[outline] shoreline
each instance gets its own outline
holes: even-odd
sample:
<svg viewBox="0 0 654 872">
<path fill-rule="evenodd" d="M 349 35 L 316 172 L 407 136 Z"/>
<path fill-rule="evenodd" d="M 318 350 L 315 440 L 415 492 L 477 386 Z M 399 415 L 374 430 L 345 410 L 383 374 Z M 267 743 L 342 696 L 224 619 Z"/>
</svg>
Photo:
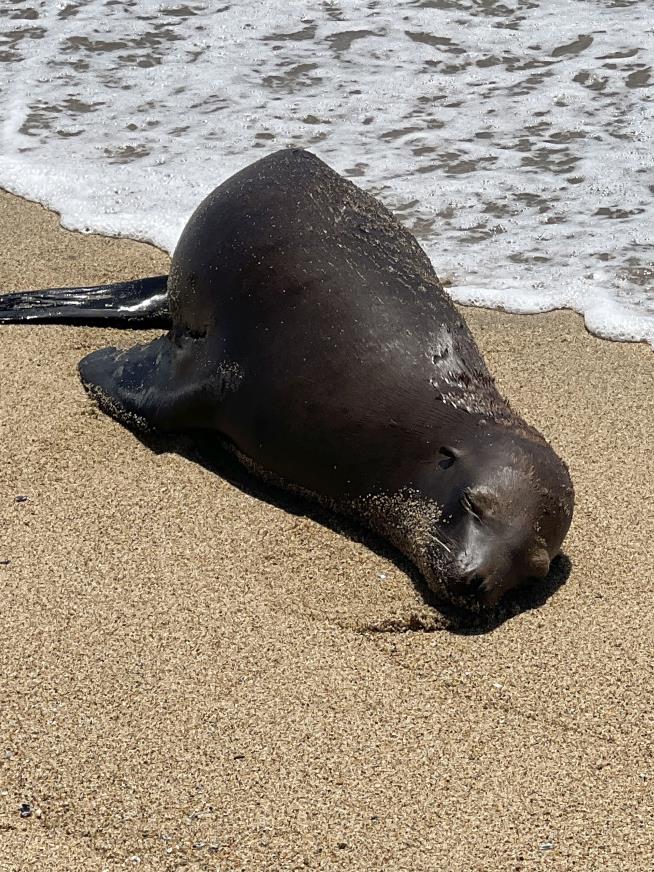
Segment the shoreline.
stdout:
<svg viewBox="0 0 654 872">
<path fill-rule="evenodd" d="M 64 233 L 68 233 L 93 240 L 110 239 L 120 243 L 133 244 L 159 254 L 160 258 L 154 257 L 154 263 L 170 263 L 171 256 L 168 252 L 151 242 L 127 236 L 108 236 L 98 232 L 83 233 L 80 231 L 63 227 L 61 223 L 61 214 L 54 208 L 38 200 L 32 200 L 19 194 L 15 194 L 8 189 L 0 187 L 0 210 L 10 208 L 12 200 L 31 205 L 54 217 L 60 230 Z M 593 332 L 586 324 L 587 315 L 582 313 L 571 307 L 562 307 L 533 312 L 519 312 L 502 305 L 491 307 L 483 305 L 472 305 L 460 302 L 452 298 L 456 306 L 464 312 L 482 310 L 520 316 L 535 317 L 557 313 L 569 313 L 580 318 L 585 331 L 595 338 L 618 344 L 629 344 L 644 345 L 654 353 L 654 339 L 619 339 L 597 332 Z M 435 269 L 446 291 L 453 286 L 447 275 L 441 276 L 437 269 Z M 120 276 L 116 281 L 135 277 L 130 272 L 121 272 Z M 110 282 L 115 279 L 98 279 L 94 283 Z M 12 290 L 26 290 L 31 288 L 16 287 Z M 33 288 L 35 290 L 47 286 L 43 284 Z M 0 289 L 2 293 L 10 292 Z"/>
<path fill-rule="evenodd" d="M 173 451 L 156 451 L 95 409 L 78 382 L 76 364 L 85 353 L 106 344 L 132 345 L 153 332 L 41 325 L 0 327 L 0 573 L 4 616 L 0 655 L 4 699 L 0 733 L 0 866 L 9 870 L 44 868 L 121 869 L 136 863 L 143 869 L 295 869 L 501 870 L 533 867 L 650 870 L 654 771 L 652 579 L 654 575 L 654 356 L 649 345 L 600 339 L 587 332 L 581 315 L 567 310 L 527 315 L 465 307 L 465 316 L 500 387 L 518 413 L 543 432 L 570 466 L 576 492 L 575 517 L 563 550 L 573 565 L 568 580 L 541 606 L 513 616 L 489 633 L 411 632 L 412 618 L 424 608 L 409 578 L 394 561 L 308 516 L 293 514 Z M 168 256 L 148 244 L 62 230 L 55 212 L 0 191 L 0 290 L 103 283 L 167 270 Z"/>
</svg>

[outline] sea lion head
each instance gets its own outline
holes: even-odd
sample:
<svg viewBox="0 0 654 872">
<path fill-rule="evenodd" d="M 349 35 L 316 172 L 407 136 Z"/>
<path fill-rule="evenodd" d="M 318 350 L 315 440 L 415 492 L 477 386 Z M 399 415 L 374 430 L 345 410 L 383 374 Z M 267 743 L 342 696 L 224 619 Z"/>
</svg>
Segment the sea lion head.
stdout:
<svg viewBox="0 0 654 872">
<path fill-rule="evenodd" d="M 572 486 L 567 467 L 545 441 L 498 426 L 492 433 L 468 446 L 441 449 L 438 463 L 439 491 L 447 493 L 431 553 L 431 566 L 424 567 L 427 580 L 436 592 L 455 602 L 474 608 L 491 608 L 508 591 L 531 579 L 542 579 L 548 574 L 551 560 L 558 554 L 571 522 L 574 498 Z"/>
</svg>

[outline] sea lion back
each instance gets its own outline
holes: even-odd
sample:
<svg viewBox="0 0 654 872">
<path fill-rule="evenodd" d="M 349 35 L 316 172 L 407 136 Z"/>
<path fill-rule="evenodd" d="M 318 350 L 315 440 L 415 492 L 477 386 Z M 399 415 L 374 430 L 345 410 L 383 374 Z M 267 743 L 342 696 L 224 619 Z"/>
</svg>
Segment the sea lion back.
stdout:
<svg viewBox="0 0 654 872">
<path fill-rule="evenodd" d="M 238 296 L 263 296 L 256 302 L 265 306 L 265 295 L 301 288 L 305 296 L 323 294 L 326 288 L 347 287 L 355 291 L 365 273 L 367 287 L 373 286 L 376 275 L 382 285 L 391 279 L 406 303 L 416 292 L 416 276 L 422 280 L 424 290 L 453 309 L 435 274 L 432 265 L 415 239 L 380 202 L 342 177 L 314 155 L 301 149 L 285 149 L 263 158 L 229 178 L 204 199 L 189 220 L 175 250 L 168 285 L 170 306 L 174 323 L 200 333 L 213 323 L 226 304 Z"/>
</svg>

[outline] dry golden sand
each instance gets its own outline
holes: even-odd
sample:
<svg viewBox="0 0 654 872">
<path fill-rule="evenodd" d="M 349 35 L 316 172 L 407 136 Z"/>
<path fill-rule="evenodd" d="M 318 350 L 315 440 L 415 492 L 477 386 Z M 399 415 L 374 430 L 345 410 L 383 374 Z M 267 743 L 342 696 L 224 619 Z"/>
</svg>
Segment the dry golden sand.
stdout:
<svg viewBox="0 0 654 872">
<path fill-rule="evenodd" d="M 5 870 L 169 870 L 515 870 L 519 869 L 652 870 L 654 863 L 654 707 L 652 590 L 654 573 L 654 353 L 645 346 L 612 344 L 587 335 L 579 318 L 568 313 L 526 318 L 470 310 L 466 316 L 501 386 L 518 410 L 546 433 L 572 466 L 578 505 L 566 548 L 573 565 L 569 580 L 542 607 L 521 613 L 487 634 L 365 631 L 371 625 L 403 626 L 423 606 L 409 579 L 397 565 L 359 542 L 231 483 L 176 452 L 156 452 L 92 407 L 76 376 L 76 363 L 84 353 L 108 343 L 132 343 L 135 335 L 100 328 L 0 327 L 0 561 L 2 635 L 0 643 L 0 869 Z M 0 286 L 2 290 L 116 280 L 168 269 L 166 256 L 145 245 L 67 233 L 47 211 L 3 193 L 0 197 Z M 20 804 L 29 803 L 32 816 L 21 818 Z"/>
</svg>

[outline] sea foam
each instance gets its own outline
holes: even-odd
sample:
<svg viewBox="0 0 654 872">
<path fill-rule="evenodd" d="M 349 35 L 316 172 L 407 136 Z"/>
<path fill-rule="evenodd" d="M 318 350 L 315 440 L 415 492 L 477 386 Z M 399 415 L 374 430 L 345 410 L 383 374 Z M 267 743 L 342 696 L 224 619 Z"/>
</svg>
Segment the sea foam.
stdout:
<svg viewBox="0 0 654 872">
<path fill-rule="evenodd" d="M 66 227 L 145 239 L 172 251 L 187 218 L 206 193 L 242 166 L 282 146 L 305 146 L 356 183 L 380 197 L 419 238 L 456 301 L 526 313 L 568 306 L 582 313 L 590 330 L 613 339 L 654 341 L 653 73 L 654 29 L 643 26 L 651 12 L 649 0 L 439 0 L 384 2 L 292 0 L 283 4 L 125 2 L 28 0 L 12 4 L 0 19 L 0 185 L 57 209 Z"/>
</svg>

